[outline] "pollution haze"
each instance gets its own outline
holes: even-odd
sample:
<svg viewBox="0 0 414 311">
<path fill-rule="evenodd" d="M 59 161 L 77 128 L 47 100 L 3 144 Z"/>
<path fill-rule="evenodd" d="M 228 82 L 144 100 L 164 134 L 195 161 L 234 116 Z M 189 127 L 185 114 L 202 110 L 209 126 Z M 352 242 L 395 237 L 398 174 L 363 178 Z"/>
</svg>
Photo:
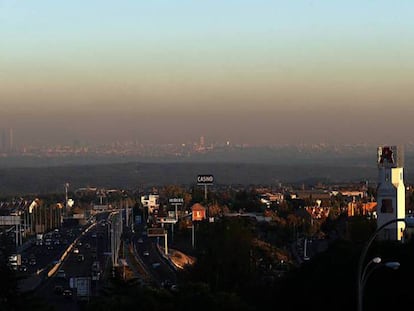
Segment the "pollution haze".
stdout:
<svg viewBox="0 0 414 311">
<path fill-rule="evenodd" d="M 258 145 L 317 143 L 358 144 L 406 144 L 412 141 L 414 109 L 414 61 L 411 54 L 414 49 L 414 3 L 407 1 L 263 1 L 218 0 L 202 1 L 125 1 L 5 1 L 0 2 L 0 35 L 2 42 L 0 53 L 0 122 L 3 127 L 13 128 L 15 144 L 21 146 L 31 144 L 69 144 L 76 140 L 87 143 L 101 143 L 132 140 L 144 143 L 184 143 L 204 136 L 211 141 L 230 141 L 235 143 Z"/>
</svg>

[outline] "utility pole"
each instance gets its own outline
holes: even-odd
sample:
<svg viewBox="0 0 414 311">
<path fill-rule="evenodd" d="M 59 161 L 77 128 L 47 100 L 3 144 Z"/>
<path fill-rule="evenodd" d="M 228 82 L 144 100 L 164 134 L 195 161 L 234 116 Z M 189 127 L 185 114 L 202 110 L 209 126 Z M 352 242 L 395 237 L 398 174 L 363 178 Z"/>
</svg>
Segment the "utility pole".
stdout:
<svg viewBox="0 0 414 311">
<path fill-rule="evenodd" d="M 64 186 L 65 186 L 65 203 L 63 215 L 65 217 L 67 217 L 68 203 L 68 193 L 69 183 L 66 182 Z"/>
<path fill-rule="evenodd" d="M 126 197 L 125 201 L 125 205 L 126 217 L 126 227 L 129 227 L 129 205 Z"/>
<path fill-rule="evenodd" d="M 194 221 L 192 224 L 192 248 L 196 247 L 195 246 L 195 234 L 194 225 Z"/>
</svg>

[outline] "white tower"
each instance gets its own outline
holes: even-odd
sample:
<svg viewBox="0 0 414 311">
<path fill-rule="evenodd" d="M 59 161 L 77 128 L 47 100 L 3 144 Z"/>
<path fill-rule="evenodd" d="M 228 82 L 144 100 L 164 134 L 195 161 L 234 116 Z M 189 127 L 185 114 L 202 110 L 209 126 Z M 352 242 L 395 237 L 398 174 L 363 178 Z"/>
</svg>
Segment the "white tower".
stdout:
<svg viewBox="0 0 414 311">
<path fill-rule="evenodd" d="M 378 157 L 377 162 L 379 171 L 377 193 L 377 228 L 389 221 L 399 218 L 405 218 L 405 187 L 403 179 L 403 151 L 401 147 L 391 146 L 384 146 L 382 147 L 378 147 Z M 378 235 L 379 239 L 386 240 L 393 240 L 398 241 L 402 240 L 405 227 L 405 222 L 394 222 L 384 228 Z"/>
</svg>

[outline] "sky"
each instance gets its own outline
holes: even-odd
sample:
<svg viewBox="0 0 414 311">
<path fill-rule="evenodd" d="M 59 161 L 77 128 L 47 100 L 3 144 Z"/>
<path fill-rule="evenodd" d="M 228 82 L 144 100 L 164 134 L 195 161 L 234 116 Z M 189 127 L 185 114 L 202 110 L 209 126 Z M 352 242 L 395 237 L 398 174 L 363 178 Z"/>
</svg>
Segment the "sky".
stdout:
<svg viewBox="0 0 414 311">
<path fill-rule="evenodd" d="M 92 143 L 135 140 L 144 143 L 181 143 L 205 137 L 207 141 L 228 141 L 251 144 L 346 143 L 402 144 L 413 141 L 414 125 L 414 1 L 350 0 L 286 0 L 282 1 L 248 0 L 75 0 L 67 1 L 45 0 L 0 0 L 0 128 L 13 127 L 15 144 L 65 144 L 77 141 Z"/>
</svg>

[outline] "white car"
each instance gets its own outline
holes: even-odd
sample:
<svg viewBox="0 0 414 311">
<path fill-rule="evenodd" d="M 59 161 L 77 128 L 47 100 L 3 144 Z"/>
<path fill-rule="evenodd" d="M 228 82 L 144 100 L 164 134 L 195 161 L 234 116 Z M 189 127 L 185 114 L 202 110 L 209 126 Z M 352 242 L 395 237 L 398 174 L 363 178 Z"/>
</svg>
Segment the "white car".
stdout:
<svg viewBox="0 0 414 311">
<path fill-rule="evenodd" d="M 78 248 L 74 248 L 73 253 L 74 253 L 78 254 L 79 253 L 79 249 Z"/>
</svg>

